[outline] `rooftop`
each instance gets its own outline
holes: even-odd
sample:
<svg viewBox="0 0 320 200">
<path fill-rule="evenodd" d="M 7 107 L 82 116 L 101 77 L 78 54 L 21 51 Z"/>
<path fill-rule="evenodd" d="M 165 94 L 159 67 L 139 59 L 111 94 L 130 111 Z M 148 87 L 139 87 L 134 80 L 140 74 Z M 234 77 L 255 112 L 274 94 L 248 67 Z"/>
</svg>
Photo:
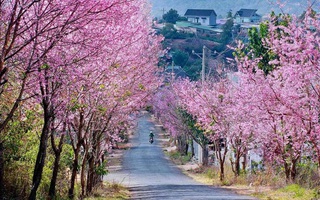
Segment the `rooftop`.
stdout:
<svg viewBox="0 0 320 200">
<path fill-rule="evenodd" d="M 187 10 L 184 16 L 211 16 L 212 14 L 216 16 L 217 16 L 217 15 L 214 10 L 210 9 L 212 10 L 206 9 L 187 9 Z"/>
<path fill-rule="evenodd" d="M 239 9 L 241 10 L 237 11 L 236 15 L 239 15 L 241 17 L 250 17 L 254 15 L 255 14 L 256 14 L 257 9 Z"/>
</svg>

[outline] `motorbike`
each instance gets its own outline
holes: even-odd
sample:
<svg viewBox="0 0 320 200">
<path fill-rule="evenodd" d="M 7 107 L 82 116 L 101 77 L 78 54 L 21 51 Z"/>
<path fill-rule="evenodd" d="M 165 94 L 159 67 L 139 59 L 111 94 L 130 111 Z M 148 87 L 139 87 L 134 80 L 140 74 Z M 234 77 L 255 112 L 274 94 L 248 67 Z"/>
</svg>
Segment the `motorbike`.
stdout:
<svg viewBox="0 0 320 200">
<path fill-rule="evenodd" d="M 149 140 L 150 143 L 152 144 L 154 142 L 153 137 L 150 137 Z"/>
</svg>

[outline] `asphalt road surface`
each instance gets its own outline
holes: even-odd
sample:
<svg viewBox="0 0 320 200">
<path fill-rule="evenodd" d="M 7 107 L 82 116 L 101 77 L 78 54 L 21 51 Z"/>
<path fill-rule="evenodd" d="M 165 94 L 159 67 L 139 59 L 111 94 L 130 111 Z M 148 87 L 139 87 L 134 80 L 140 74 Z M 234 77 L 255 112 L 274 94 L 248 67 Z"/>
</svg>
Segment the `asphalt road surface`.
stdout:
<svg viewBox="0 0 320 200">
<path fill-rule="evenodd" d="M 226 199 L 230 200 L 235 199 L 256 199 L 251 197 L 238 195 L 228 190 L 204 185 L 195 181 L 184 174 L 166 158 L 157 138 L 159 130 L 152 121 L 149 114 L 145 113 L 139 119 L 135 135 L 131 140 L 132 146 L 133 147 L 126 151 L 123 158 L 123 167 L 120 171 L 112 172 L 105 177 L 105 180 L 119 183 L 128 187 L 134 200 L 139 199 L 151 199 L 164 200 L 168 199 L 183 200 L 195 199 L 199 200 L 206 199 Z M 153 145 L 148 142 L 150 129 L 155 135 L 155 139 Z"/>
</svg>

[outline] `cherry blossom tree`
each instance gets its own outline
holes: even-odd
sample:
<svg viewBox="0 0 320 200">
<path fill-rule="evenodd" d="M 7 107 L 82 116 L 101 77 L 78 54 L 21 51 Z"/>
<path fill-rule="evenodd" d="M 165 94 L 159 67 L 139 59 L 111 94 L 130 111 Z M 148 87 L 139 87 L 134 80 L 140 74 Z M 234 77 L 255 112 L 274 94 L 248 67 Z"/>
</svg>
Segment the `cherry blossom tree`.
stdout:
<svg viewBox="0 0 320 200">
<path fill-rule="evenodd" d="M 220 84 L 209 82 L 205 82 L 199 83 L 186 80 L 175 85 L 175 91 L 180 98 L 181 103 L 186 110 L 195 118 L 197 122 L 199 127 L 203 130 L 207 138 L 209 138 L 215 145 L 217 156 L 219 160 L 220 166 L 220 175 L 221 181 L 224 177 L 224 164 L 227 152 L 227 148 L 226 143 L 227 137 L 226 133 L 227 133 L 230 125 L 226 119 L 226 113 L 223 105 L 229 101 L 225 99 L 226 88 L 223 86 L 223 82 Z M 205 152 L 206 150 L 206 146 L 208 142 L 202 147 Z M 224 150 L 222 155 L 220 149 L 222 145 Z M 207 152 L 202 153 L 207 157 Z M 225 142 L 225 146 L 221 144 Z"/>
<path fill-rule="evenodd" d="M 80 71 L 72 81 L 78 84 L 69 89 L 72 96 L 69 106 L 70 110 L 69 122 L 69 135 L 72 140 L 75 155 L 70 188 L 69 195 L 72 199 L 80 149 L 83 148 L 85 155 L 82 159 L 81 179 L 82 191 L 82 195 L 85 195 L 85 185 L 87 185 L 87 193 L 90 193 L 92 189 L 92 175 L 88 175 L 87 181 L 90 180 L 91 184 L 85 184 L 85 166 L 89 160 L 91 164 L 101 159 L 104 151 L 110 147 L 112 141 L 117 141 L 117 135 L 123 131 L 123 125 L 127 123 L 129 114 L 142 108 L 149 99 L 151 93 L 160 83 L 159 79 L 156 75 L 157 69 L 156 65 L 160 48 L 160 37 L 156 37 L 154 32 L 151 28 L 145 1 L 139 1 L 140 3 L 128 1 L 120 3 L 109 8 L 99 17 L 95 17 L 93 28 L 87 24 L 88 29 L 83 36 L 87 35 L 91 32 L 90 36 L 96 36 L 92 39 L 89 38 L 87 45 L 94 49 L 87 51 L 98 50 L 95 56 L 89 62 L 85 59 L 86 63 L 76 69 Z M 94 148 L 97 155 L 90 154 Z M 104 21 L 107 15 L 110 21 Z M 94 170 L 90 168 L 91 173 Z M 107 138 L 115 138 L 110 140 Z"/>
<path fill-rule="evenodd" d="M 187 113 L 182 109 L 178 101 L 178 98 L 173 91 L 171 86 L 167 86 L 160 88 L 154 96 L 152 101 L 152 105 L 153 111 L 164 127 L 171 135 L 171 136 L 177 140 L 177 149 L 181 155 L 188 155 L 189 139 L 197 139 L 194 133 L 197 130 L 193 130 L 191 126 L 193 125 L 189 118 Z"/>
<path fill-rule="evenodd" d="M 41 135 L 39 150 L 34 171 L 32 187 L 29 199 L 35 199 L 37 189 L 40 183 L 46 156 L 47 143 L 50 133 L 53 148 L 58 162 L 62 147 L 64 134 L 68 130 L 75 115 L 71 111 L 80 109 L 79 120 L 76 124 L 81 126 L 78 131 L 73 126 L 72 131 L 80 134 L 80 142 L 94 132 L 81 132 L 89 130 L 95 126 L 88 124 L 83 131 L 84 125 L 81 120 L 95 119 L 94 120 L 114 118 L 126 123 L 128 115 L 142 107 L 147 101 L 152 90 L 158 86 L 159 80 L 155 75 L 157 70 L 156 65 L 160 40 L 151 29 L 151 21 L 149 17 L 149 7 L 145 0 L 140 0 L 133 2 L 128 0 L 94 1 L 33 1 L 1 1 L 1 35 L 0 88 L 0 96 L 1 100 L 13 94 L 16 96 L 11 105 L 1 103 L 0 134 L 5 134 L 5 128 L 21 102 L 32 98 L 42 106 L 44 123 Z M 0 151 L 0 185 L 3 181 L 3 168 L 2 151 Z M 61 136 L 59 146 L 55 146 L 54 140 L 57 134 Z M 113 122 L 115 136 L 120 133 L 115 131 L 121 124 Z M 107 133 L 110 128 L 102 126 L 103 133 Z M 96 103 L 99 99 L 105 104 Z M 92 118 L 83 119 L 85 115 Z M 0 150 L 2 146 L 3 141 L 0 141 Z M 101 112 L 105 110 L 109 112 Z"/>
<path fill-rule="evenodd" d="M 76 7 L 77 3 L 54 1 L 45 2 L 35 1 L 1 1 L 1 44 L 0 79 L 0 94 L 1 102 L 5 102 L 1 106 L 0 131 L 1 137 L 6 134 L 5 129 L 21 102 L 29 99 L 37 95 L 33 93 L 26 93 L 30 88 L 34 88 L 36 83 L 33 77 L 43 64 L 43 60 L 46 56 L 55 46 L 60 41 L 61 37 L 71 31 L 70 26 L 66 26 L 71 22 L 69 17 L 73 15 L 67 11 L 71 6 Z M 0 183 L 2 186 L 3 176 L 3 167 L 0 167 Z M 6 98 L 12 95 L 15 99 L 9 103 Z M 0 151 L 0 166 L 3 166 L 2 151 Z M 1 141 L 0 147 L 4 141 Z"/>
<path fill-rule="evenodd" d="M 240 71 L 242 72 L 240 80 L 243 88 L 247 88 L 247 93 L 255 97 L 251 104 L 251 110 L 257 112 L 255 116 L 259 116 L 256 131 L 258 134 L 261 146 L 263 150 L 265 159 L 269 161 L 276 161 L 284 167 L 287 180 L 294 180 L 297 172 L 297 163 L 300 162 L 303 153 L 309 152 L 310 144 L 310 136 L 318 135 L 316 131 L 318 126 L 318 108 L 319 104 L 318 87 L 319 53 L 317 46 L 319 41 L 318 32 L 319 22 L 313 19 L 309 19 L 299 23 L 293 18 L 286 26 L 269 24 L 269 37 L 265 41 L 270 50 L 276 54 L 278 58 L 270 61 L 269 63 L 277 67 L 266 76 L 256 65 L 259 58 L 252 60 L 246 58 L 238 62 Z M 254 86 L 255 90 L 250 89 Z"/>
</svg>

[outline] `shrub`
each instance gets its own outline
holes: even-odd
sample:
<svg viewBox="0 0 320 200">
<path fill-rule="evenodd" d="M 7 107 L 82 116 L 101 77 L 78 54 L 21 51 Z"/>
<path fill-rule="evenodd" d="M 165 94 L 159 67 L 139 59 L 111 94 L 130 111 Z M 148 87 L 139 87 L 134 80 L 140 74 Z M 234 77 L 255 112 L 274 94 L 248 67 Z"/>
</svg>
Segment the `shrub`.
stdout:
<svg viewBox="0 0 320 200">
<path fill-rule="evenodd" d="M 296 183 L 305 187 L 310 188 L 314 188 L 318 186 L 320 186 L 320 179 L 319 175 L 317 171 L 317 166 L 316 164 L 311 162 L 312 161 L 306 161 L 308 162 L 299 163 L 297 169 Z"/>
</svg>

